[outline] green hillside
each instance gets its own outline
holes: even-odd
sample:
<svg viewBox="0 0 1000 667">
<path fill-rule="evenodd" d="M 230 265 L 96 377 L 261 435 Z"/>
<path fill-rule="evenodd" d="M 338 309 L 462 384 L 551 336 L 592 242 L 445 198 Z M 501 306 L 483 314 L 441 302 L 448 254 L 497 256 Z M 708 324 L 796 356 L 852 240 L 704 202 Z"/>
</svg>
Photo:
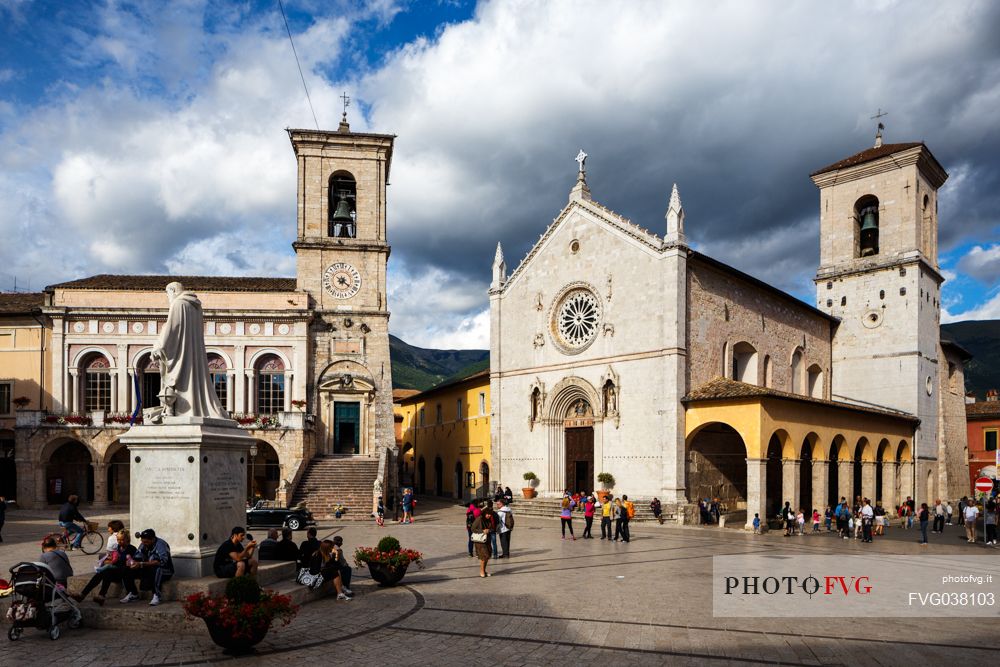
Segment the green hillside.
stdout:
<svg viewBox="0 0 1000 667">
<path fill-rule="evenodd" d="M 485 350 L 440 350 L 419 348 L 408 344 L 395 336 L 389 335 L 393 388 L 425 390 L 461 373 L 466 375 L 488 367 L 489 352 Z"/>
<path fill-rule="evenodd" d="M 1000 320 L 983 320 L 979 321 L 966 321 L 941 325 L 942 334 L 953 340 L 971 353 L 975 357 L 965 365 L 965 377 L 966 391 L 974 392 L 978 400 L 984 400 L 986 389 L 1000 388 Z"/>
</svg>

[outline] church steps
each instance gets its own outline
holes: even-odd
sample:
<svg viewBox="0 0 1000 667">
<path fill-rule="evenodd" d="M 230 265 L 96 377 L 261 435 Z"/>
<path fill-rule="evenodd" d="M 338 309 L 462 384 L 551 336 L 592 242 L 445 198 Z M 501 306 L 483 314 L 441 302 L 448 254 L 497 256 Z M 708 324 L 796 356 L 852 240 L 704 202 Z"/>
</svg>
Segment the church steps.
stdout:
<svg viewBox="0 0 1000 667">
<path fill-rule="evenodd" d="M 323 456 L 314 458 L 310 463 L 293 495 L 293 504 L 304 503 L 317 519 L 334 517 L 334 508 L 339 505 L 349 509 L 341 518 L 349 520 L 370 520 L 373 487 L 378 473 L 378 460 L 368 457 Z"/>
</svg>

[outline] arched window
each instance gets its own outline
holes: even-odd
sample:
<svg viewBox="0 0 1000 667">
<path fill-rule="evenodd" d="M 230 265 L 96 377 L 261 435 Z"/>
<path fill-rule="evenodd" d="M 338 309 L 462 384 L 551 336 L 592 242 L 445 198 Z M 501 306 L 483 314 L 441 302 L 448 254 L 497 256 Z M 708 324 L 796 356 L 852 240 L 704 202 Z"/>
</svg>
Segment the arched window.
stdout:
<svg viewBox="0 0 1000 667">
<path fill-rule="evenodd" d="M 219 354 L 208 354 L 208 364 L 210 379 L 221 406 L 228 411 L 231 407 L 227 404 L 228 382 L 228 378 L 227 369 L 225 361 Z"/>
<path fill-rule="evenodd" d="M 857 200 L 855 207 L 855 239 L 856 257 L 865 257 L 879 254 L 879 201 L 874 195 L 866 195 Z"/>
<path fill-rule="evenodd" d="M 257 413 L 262 414 L 274 414 L 284 410 L 285 390 L 285 382 L 284 365 L 281 359 L 275 355 L 266 355 L 257 362 Z"/>
<path fill-rule="evenodd" d="M 160 360 L 150 355 L 145 356 L 144 361 L 137 370 L 140 375 L 140 382 L 142 401 L 144 407 L 155 407 L 160 405 L 159 395 L 161 388 Z"/>
<path fill-rule="evenodd" d="M 824 398 L 823 376 L 822 369 L 816 364 L 812 364 L 807 370 L 807 387 L 808 395 L 815 398 Z"/>
<path fill-rule="evenodd" d="M 354 178 L 349 172 L 337 171 L 331 177 L 329 182 L 328 205 L 328 236 L 338 238 L 356 238 L 356 183 Z"/>
<path fill-rule="evenodd" d="M 739 342 L 733 346 L 733 379 L 742 382 L 756 385 L 758 381 L 757 376 L 757 351 L 753 346 L 746 342 Z"/>
<path fill-rule="evenodd" d="M 790 393 L 801 394 L 803 381 L 802 375 L 803 361 L 803 354 L 801 348 L 796 348 L 792 355 L 790 367 Z"/>
<path fill-rule="evenodd" d="M 87 362 L 85 366 L 85 399 L 84 403 L 86 411 L 109 411 L 111 407 L 111 383 L 110 364 L 107 359 L 99 354 L 94 354 Z"/>
</svg>

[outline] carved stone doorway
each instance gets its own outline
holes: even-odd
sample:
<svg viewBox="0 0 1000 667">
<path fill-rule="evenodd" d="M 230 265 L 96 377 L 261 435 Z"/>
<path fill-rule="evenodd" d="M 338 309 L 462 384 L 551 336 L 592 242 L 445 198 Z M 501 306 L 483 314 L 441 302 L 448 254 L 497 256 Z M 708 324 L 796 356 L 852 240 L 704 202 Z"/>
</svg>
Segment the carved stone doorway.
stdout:
<svg viewBox="0 0 1000 667">
<path fill-rule="evenodd" d="M 571 491 L 592 491 L 594 482 L 594 427 L 565 428 L 565 438 L 566 486 Z"/>
</svg>

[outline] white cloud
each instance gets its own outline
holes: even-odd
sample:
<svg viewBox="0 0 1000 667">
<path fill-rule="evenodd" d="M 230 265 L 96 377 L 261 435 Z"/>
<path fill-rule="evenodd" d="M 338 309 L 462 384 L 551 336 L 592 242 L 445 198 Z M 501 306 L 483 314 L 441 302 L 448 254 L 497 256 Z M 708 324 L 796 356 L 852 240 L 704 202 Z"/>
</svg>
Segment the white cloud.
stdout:
<svg viewBox="0 0 1000 667">
<path fill-rule="evenodd" d="M 959 270 L 970 275 L 986 285 L 995 285 L 1000 282 L 1000 243 L 990 246 L 974 246 L 969 251 L 956 265 Z"/>
<path fill-rule="evenodd" d="M 942 323 L 946 323 L 970 320 L 981 320 L 1000 319 L 1000 291 L 996 291 L 992 296 L 978 306 L 960 313 L 953 314 L 946 309 L 942 307 L 941 319 Z"/>
</svg>

